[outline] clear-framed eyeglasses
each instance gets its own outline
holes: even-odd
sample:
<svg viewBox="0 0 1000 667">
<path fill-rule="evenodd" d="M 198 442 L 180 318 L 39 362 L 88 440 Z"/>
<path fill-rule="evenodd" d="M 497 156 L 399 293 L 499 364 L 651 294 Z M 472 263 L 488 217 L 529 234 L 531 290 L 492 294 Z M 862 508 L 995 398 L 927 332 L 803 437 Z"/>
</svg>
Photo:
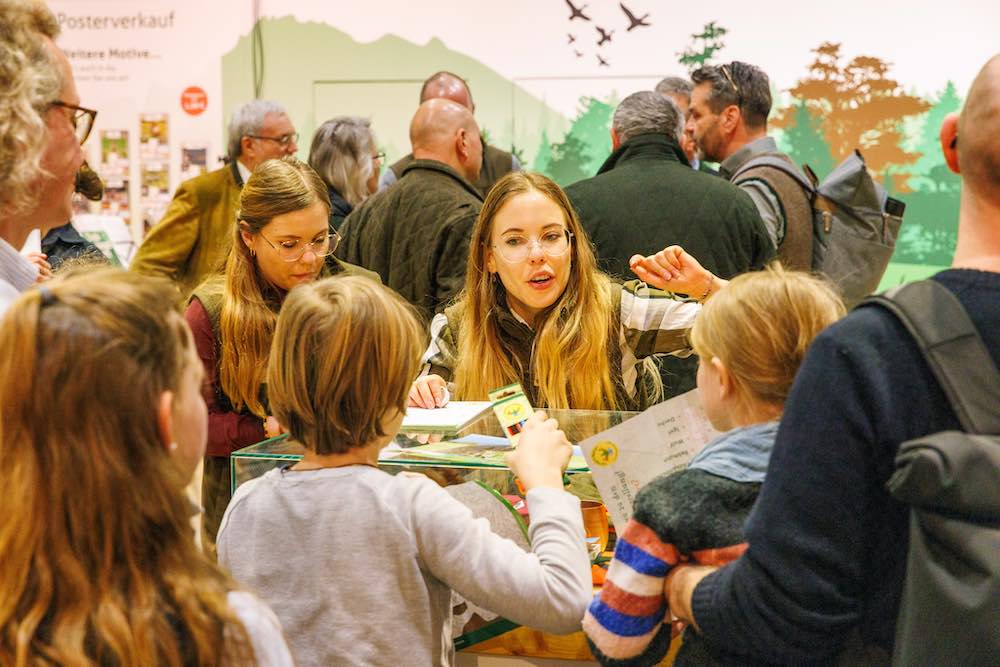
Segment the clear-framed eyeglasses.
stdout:
<svg viewBox="0 0 1000 667">
<path fill-rule="evenodd" d="M 502 236 L 499 242 L 493 246 L 506 261 L 513 263 L 523 262 L 529 257 L 534 245 L 538 246 L 544 254 L 550 257 L 556 257 L 564 255 L 569 249 L 573 235 L 567 228 L 547 230 L 538 238 L 533 239 L 523 234 L 517 233 L 512 233 Z"/>
<path fill-rule="evenodd" d="M 267 239 L 263 234 L 259 234 L 276 252 L 281 259 L 287 262 L 295 262 L 300 260 L 307 251 L 312 251 L 319 259 L 332 255 L 338 246 L 341 239 L 340 235 L 334 231 L 311 242 L 306 242 L 291 239 L 280 241 L 276 244 Z"/>
<path fill-rule="evenodd" d="M 287 146 L 293 142 L 297 143 L 299 136 L 297 132 L 287 134 L 277 137 L 273 137 L 258 135 L 248 134 L 247 137 L 255 139 L 275 142 L 283 146 Z"/>
</svg>

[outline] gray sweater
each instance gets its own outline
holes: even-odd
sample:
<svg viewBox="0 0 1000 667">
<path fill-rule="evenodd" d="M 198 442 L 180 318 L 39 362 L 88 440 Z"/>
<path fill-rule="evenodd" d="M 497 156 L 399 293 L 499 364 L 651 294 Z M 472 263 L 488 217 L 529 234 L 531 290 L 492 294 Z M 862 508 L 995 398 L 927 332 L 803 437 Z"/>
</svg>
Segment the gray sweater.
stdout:
<svg viewBox="0 0 1000 667">
<path fill-rule="evenodd" d="M 526 494 L 531 514 L 530 536 L 534 551 L 530 554 L 492 532 L 486 519 L 479 519 L 426 476 L 403 473 L 393 476 L 367 465 L 299 472 L 277 469 L 239 487 L 227 510 L 218 537 L 219 561 L 241 583 L 255 591 L 276 611 L 299 665 L 451 665 L 454 657 L 451 629 L 450 590 L 517 623 L 556 633 L 577 631 L 593 590 L 578 499 L 560 490 L 540 488 Z"/>
</svg>

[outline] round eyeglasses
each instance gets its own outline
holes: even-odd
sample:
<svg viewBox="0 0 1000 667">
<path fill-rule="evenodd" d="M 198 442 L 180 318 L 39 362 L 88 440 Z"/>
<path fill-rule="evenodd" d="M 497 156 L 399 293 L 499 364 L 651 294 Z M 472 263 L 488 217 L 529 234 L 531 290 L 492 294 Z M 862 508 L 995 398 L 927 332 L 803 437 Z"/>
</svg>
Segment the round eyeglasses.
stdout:
<svg viewBox="0 0 1000 667">
<path fill-rule="evenodd" d="M 337 232 L 333 232 L 311 242 L 305 243 L 299 240 L 286 240 L 280 241 L 276 244 L 267 239 L 263 234 L 259 234 L 276 252 L 283 261 L 290 262 L 295 262 L 300 260 L 309 249 L 319 258 L 323 258 L 333 254 L 339 244 L 341 237 Z"/>
<path fill-rule="evenodd" d="M 506 261 L 516 263 L 525 261 L 530 255 L 533 245 L 537 245 L 546 256 L 553 257 L 563 256 L 569 249 L 573 235 L 567 228 L 556 230 L 545 231 L 538 239 L 532 239 L 525 235 L 517 233 L 508 234 L 502 237 L 499 242 L 493 246 Z"/>
</svg>

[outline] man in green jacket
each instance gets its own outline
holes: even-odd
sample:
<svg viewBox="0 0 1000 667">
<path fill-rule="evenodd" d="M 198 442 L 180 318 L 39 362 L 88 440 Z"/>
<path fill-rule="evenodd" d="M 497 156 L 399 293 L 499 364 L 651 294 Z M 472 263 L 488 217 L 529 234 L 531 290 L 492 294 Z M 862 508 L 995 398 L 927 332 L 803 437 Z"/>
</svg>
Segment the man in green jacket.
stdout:
<svg viewBox="0 0 1000 667">
<path fill-rule="evenodd" d="M 372 196 L 348 215 L 340 230 L 342 240 L 335 254 L 338 258 L 378 273 L 384 284 L 396 290 L 428 319 L 442 310 L 463 288 L 471 231 L 482 204 L 482 196 L 472 184 L 477 180 L 482 160 L 482 148 L 478 126 L 467 108 L 446 99 L 431 99 L 420 106 L 411 123 L 410 134 L 414 159 L 403 171 L 400 180 L 393 186 Z"/>
<path fill-rule="evenodd" d="M 151 229 L 131 262 L 131 270 L 150 275 L 160 275 L 174 280 L 184 300 L 208 275 L 221 270 L 230 250 L 242 186 L 257 165 L 267 160 L 294 154 L 297 149 L 297 134 L 284 108 L 274 102 L 254 100 L 236 110 L 229 126 L 228 165 L 181 183 L 162 220 Z"/>
<path fill-rule="evenodd" d="M 629 259 L 634 254 L 649 255 L 671 244 L 681 245 L 715 275 L 728 279 L 740 273 L 761 268 L 775 253 L 751 198 L 726 180 L 691 169 L 677 139 L 683 131 L 683 120 L 676 104 L 653 91 L 643 91 L 626 97 L 614 113 L 611 132 L 613 151 L 594 177 L 572 184 L 565 190 L 594 245 L 600 267 L 617 278 L 630 278 Z M 664 376 L 670 396 L 693 387 L 697 362 L 669 359 L 678 377 Z"/>
</svg>

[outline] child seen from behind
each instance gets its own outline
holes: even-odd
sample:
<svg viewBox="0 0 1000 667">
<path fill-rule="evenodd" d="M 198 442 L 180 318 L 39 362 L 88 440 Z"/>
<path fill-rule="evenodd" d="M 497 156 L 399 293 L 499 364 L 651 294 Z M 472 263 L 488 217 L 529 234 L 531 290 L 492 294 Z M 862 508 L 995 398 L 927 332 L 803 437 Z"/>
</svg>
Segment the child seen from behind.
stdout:
<svg viewBox="0 0 1000 667">
<path fill-rule="evenodd" d="M 843 303 L 829 284 L 806 273 L 786 271 L 777 264 L 765 271 L 740 275 L 703 307 L 691 331 L 692 345 L 700 360 L 697 378 L 700 402 L 713 427 L 724 433 L 704 447 L 683 471 L 661 476 L 643 488 L 636 497 L 633 516 L 621 532 L 605 586 L 591 604 L 583 623 L 595 654 L 604 665 L 624 666 L 658 664 L 670 646 L 671 631 L 663 584 L 670 571 L 682 561 L 716 566 L 737 558 L 746 548 L 742 528 L 762 486 L 785 400 L 811 341 L 827 326 L 844 315 Z M 694 632 L 687 630 L 675 665 L 732 662 L 735 656 L 719 656 Z"/>
</svg>

